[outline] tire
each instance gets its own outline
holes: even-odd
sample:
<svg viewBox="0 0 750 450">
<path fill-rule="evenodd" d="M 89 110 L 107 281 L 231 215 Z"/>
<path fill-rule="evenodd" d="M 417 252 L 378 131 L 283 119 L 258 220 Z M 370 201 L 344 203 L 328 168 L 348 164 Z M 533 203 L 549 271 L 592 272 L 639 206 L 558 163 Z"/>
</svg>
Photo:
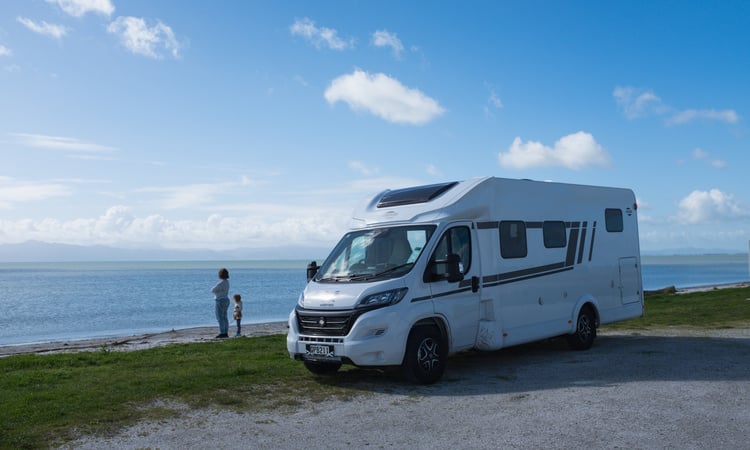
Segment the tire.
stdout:
<svg viewBox="0 0 750 450">
<path fill-rule="evenodd" d="M 567 335 L 567 340 L 569 347 L 573 350 L 588 350 L 593 344 L 594 340 L 596 337 L 596 321 L 593 313 L 590 307 L 586 306 L 581 309 L 576 324 L 576 328 L 572 334 Z"/>
<path fill-rule="evenodd" d="M 439 380 L 442 376 L 444 372 L 447 360 L 447 346 L 439 330 L 433 326 L 421 326 L 413 329 L 410 333 L 402 366 L 403 373 L 406 378 L 421 384 L 431 384 Z"/>
<path fill-rule="evenodd" d="M 338 363 L 334 362 L 331 363 L 314 361 L 304 361 L 304 366 L 312 373 L 318 375 L 330 375 L 336 373 L 342 365 L 339 361 Z"/>
</svg>

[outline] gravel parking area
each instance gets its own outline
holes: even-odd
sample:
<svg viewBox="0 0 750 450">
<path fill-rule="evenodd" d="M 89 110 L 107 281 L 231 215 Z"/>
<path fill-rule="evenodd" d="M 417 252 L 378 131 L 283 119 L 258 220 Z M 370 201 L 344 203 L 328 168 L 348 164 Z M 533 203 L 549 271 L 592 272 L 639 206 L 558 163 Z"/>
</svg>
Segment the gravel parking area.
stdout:
<svg viewBox="0 0 750 450">
<path fill-rule="evenodd" d="M 74 448 L 88 449 L 111 448 L 210 448 L 221 449 L 248 448 L 274 449 L 403 448 L 417 449 L 490 448 L 599 448 L 750 449 L 750 330 L 697 331 L 674 329 L 656 332 L 600 334 L 592 349 L 582 352 L 567 351 L 564 341 L 555 340 L 488 353 L 470 353 L 452 357 L 443 380 L 433 386 L 414 386 L 383 375 L 382 380 L 362 370 L 362 382 L 355 373 L 345 379 L 362 394 L 353 399 L 308 403 L 292 411 L 253 413 L 183 409 L 179 418 L 137 424 L 112 437 L 85 437 L 69 445 Z"/>
</svg>

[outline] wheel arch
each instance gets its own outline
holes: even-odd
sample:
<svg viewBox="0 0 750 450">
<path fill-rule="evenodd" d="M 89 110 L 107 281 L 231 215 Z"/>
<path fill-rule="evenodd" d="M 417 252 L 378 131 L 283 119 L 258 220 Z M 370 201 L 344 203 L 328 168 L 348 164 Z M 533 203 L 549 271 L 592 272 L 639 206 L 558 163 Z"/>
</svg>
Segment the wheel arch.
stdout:
<svg viewBox="0 0 750 450">
<path fill-rule="evenodd" d="M 435 327 L 439 330 L 444 343 L 450 349 L 450 336 L 449 329 L 444 319 L 438 316 L 433 316 L 429 317 L 423 318 L 415 322 L 409 330 L 409 335 L 416 327 L 427 326 L 431 326 Z"/>
<path fill-rule="evenodd" d="M 571 332 L 575 331 L 576 322 L 581 311 L 585 308 L 589 307 L 594 316 L 595 321 L 595 325 L 598 329 L 600 323 L 599 302 L 595 297 L 589 294 L 585 294 L 579 298 L 572 312 L 572 316 L 570 318 Z"/>
</svg>

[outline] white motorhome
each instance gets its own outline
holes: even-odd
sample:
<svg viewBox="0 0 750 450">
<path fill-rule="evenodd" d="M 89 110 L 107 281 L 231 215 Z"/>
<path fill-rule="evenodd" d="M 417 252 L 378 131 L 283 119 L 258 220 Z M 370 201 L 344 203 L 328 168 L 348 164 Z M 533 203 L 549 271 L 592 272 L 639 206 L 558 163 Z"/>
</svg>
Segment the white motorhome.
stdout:
<svg viewBox="0 0 750 450">
<path fill-rule="evenodd" d="M 636 205 L 633 191 L 626 189 L 487 177 L 380 192 L 354 212 L 352 226 L 320 267 L 308 267 L 309 280 L 289 318 L 287 346 L 291 358 L 302 360 L 313 374 L 334 373 L 345 363 L 360 366 L 401 366 L 407 376 L 421 383 L 433 383 L 442 376 L 449 354 L 469 349 L 492 350 L 547 338 L 564 335 L 573 349 L 589 349 L 600 325 L 643 315 L 643 301 Z"/>
</svg>

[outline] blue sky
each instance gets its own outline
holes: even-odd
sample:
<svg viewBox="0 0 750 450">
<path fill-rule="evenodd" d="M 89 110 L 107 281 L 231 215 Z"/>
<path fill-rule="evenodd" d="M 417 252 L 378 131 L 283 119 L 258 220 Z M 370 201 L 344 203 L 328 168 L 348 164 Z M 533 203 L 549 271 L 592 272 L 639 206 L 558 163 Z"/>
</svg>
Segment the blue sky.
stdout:
<svg viewBox="0 0 750 450">
<path fill-rule="evenodd" d="M 710 249 L 746 252 L 750 235 L 749 145 L 750 85 L 750 3 L 742 1 L 705 2 L 491 1 L 484 2 L 314 1 L 263 2 L 227 1 L 7 0 L 0 3 L 0 244 L 37 241 L 136 248 L 330 247 L 346 229 L 353 208 L 362 198 L 384 189 L 490 175 L 633 188 L 638 199 L 642 251 Z"/>
</svg>

